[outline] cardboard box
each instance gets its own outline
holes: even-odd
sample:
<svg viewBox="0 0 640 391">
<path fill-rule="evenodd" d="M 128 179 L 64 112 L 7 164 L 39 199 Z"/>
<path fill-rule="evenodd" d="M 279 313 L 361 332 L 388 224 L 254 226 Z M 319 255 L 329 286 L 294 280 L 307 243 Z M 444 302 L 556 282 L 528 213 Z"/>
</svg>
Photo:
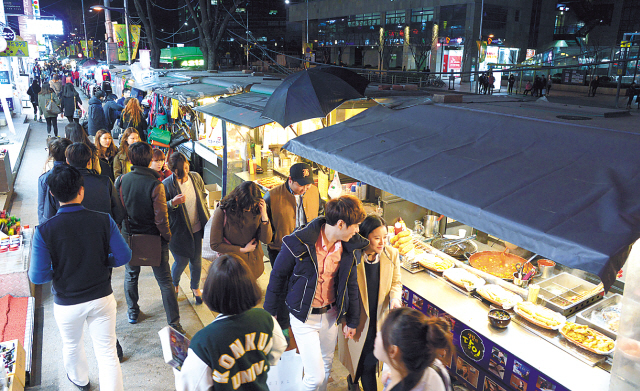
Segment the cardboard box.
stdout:
<svg viewBox="0 0 640 391">
<path fill-rule="evenodd" d="M 208 194 L 208 206 L 210 209 L 214 209 L 217 207 L 217 203 L 221 200 L 222 196 L 222 188 L 217 184 L 213 184 L 209 185 L 205 185 L 205 189 L 207 190 Z"/>
<path fill-rule="evenodd" d="M 5 367 L 8 375 L 14 376 L 17 384 L 19 383 L 22 388 L 14 389 L 15 390 L 23 390 L 25 383 L 25 362 L 26 358 L 24 349 L 19 340 L 15 340 L 7 341 L 0 343 L 0 355 L 4 349 L 4 351 L 9 351 L 13 350 L 13 362 L 9 363 L 9 365 Z"/>
</svg>

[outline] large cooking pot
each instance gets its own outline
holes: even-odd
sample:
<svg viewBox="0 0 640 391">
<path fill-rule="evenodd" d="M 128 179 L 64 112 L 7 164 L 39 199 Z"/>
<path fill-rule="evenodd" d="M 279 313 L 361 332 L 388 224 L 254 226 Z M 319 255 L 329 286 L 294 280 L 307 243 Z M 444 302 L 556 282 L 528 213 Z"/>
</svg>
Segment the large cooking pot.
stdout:
<svg viewBox="0 0 640 391">
<path fill-rule="evenodd" d="M 471 266 L 477 269 L 500 278 L 508 280 L 512 280 L 518 263 L 524 265 L 527 261 L 521 257 L 514 254 L 497 251 L 484 251 L 470 255 L 469 262 Z M 523 272 L 525 274 L 531 270 L 534 266 L 529 263 Z"/>
<path fill-rule="evenodd" d="M 439 238 L 435 238 L 431 243 L 432 246 L 448 255 L 460 260 L 466 260 L 465 254 L 471 254 L 475 253 L 478 249 L 477 245 L 473 241 L 469 241 L 461 243 L 447 248 L 443 250 L 446 245 L 451 242 L 451 239 Z"/>
</svg>

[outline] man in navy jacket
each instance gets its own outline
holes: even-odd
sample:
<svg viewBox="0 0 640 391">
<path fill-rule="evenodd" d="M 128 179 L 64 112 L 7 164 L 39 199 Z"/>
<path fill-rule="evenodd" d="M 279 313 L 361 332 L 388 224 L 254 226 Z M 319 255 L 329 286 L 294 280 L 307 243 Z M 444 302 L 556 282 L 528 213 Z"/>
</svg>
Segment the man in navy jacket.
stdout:
<svg viewBox="0 0 640 391">
<path fill-rule="evenodd" d="M 337 325 L 345 319 L 343 331 L 346 338 L 352 338 L 360 318 L 359 293 L 356 268 L 359 261 L 353 252 L 368 247 L 369 241 L 358 234 L 359 226 L 366 216 L 361 202 L 355 197 L 346 195 L 329 201 L 325 208 L 325 217 L 318 217 L 302 228 L 283 238 L 281 250 L 275 261 L 266 293 L 264 309 L 274 316 L 282 313 L 280 306 L 287 306 L 290 319 L 277 319 L 281 326 L 286 327 L 290 324 L 303 362 L 304 376 L 301 390 L 326 390 L 339 330 Z"/>
<path fill-rule="evenodd" d="M 100 390 L 123 390 L 122 374 L 116 351 L 116 304 L 111 285 L 111 268 L 122 266 L 131 260 L 131 251 L 121 235 L 115 222 L 109 214 L 88 210 L 80 205 L 84 197 L 83 176 L 76 168 L 66 165 L 57 165 L 52 170 L 47 180 L 50 191 L 62 205 L 57 214 L 46 222 L 38 226 L 33 237 L 32 254 L 29 276 L 33 284 L 42 284 L 52 281 L 52 292 L 54 296 L 54 314 L 62 339 L 62 355 L 68 379 L 81 390 L 90 390 L 88 365 L 83 346 L 83 328 L 86 321 L 90 330 L 99 369 Z"/>
</svg>

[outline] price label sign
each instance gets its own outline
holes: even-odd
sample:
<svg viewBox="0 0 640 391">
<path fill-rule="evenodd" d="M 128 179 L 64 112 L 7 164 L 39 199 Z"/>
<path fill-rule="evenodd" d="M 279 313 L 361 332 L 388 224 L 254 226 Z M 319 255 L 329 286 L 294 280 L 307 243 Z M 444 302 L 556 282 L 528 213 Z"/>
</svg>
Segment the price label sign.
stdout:
<svg viewBox="0 0 640 391">
<path fill-rule="evenodd" d="M 460 337 L 460 344 L 462 349 L 466 356 L 473 360 L 477 362 L 482 360 L 484 356 L 485 348 L 482 340 L 472 329 L 466 329 L 461 332 Z"/>
</svg>

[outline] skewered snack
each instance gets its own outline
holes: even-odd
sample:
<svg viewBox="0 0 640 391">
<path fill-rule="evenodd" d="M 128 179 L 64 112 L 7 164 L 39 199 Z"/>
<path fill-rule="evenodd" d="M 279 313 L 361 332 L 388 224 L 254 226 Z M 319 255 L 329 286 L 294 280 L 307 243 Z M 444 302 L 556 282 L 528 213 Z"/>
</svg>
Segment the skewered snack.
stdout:
<svg viewBox="0 0 640 391">
<path fill-rule="evenodd" d="M 402 230 L 397 234 L 390 239 L 390 243 L 395 247 L 399 247 L 397 245 L 399 240 L 405 238 L 409 238 L 402 243 L 405 243 L 411 240 L 410 232 L 407 230 Z"/>
<path fill-rule="evenodd" d="M 415 245 L 411 242 L 407 242 L 399 247 L 399 251 L 401 255 L 407 255 L 410 251 L 414 249 Z"/>
<path fill-rule="evenodd" d="M 532 323 L 547 329 L 556 329 L 566 322 L 566 318 L 560 314 L 544 307 L 536 305 L 530 302 L 518 302 L 514 309 L 516 313 Z"/>
<path fill-rule="evenodd" d="M 570 322 L 567 322 L 560 330 L 562 335 L 571 342 L 589 351 L 600 354 L 608 354 L 612 352 L 615 346 L 614 341 L 610 338 L 585 325 L 581 325 Z"/>
</svg>

